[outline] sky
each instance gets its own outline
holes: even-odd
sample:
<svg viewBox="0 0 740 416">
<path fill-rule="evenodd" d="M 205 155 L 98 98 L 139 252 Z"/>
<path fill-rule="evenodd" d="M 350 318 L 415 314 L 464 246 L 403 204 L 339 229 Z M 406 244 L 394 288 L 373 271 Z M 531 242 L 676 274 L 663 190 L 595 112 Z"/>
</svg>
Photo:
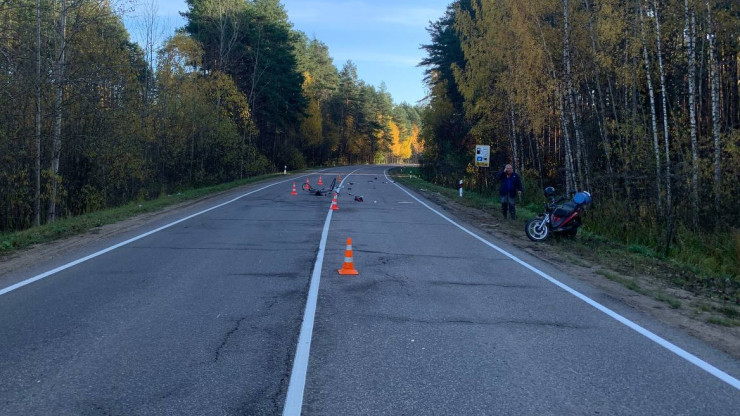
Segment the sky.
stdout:
<svg viewBox="0 0 740 416">
<path fill-rule="evenodd" d="M 428 94 L 423 82 L 424 68 L 416 66 L 426 56 L 420 45 L 431 43 L 426 27 L 443 16 L 448 4 L 453 0 L 281 0 L 295 29 L 303 32 L 310 38 L 315 38 L 327 45 L 335 65 L 340 69 L 349 59 L 356 64 L 360 79 L 378 88 L 384 82 L 395 103 L 405 102 L 414 105 Z M 178 13 L 187 9 L 185 0 L 137 0 L 138 4 L 123 17 L 133 42 L 141 40 L 141 24 L 137 23 L 137 16 L 141 15 L 151 1 L 155 2 L 158 17 L 157 22 L 159 29 L 156 41 L 162 41 L 173 34 L 175 29 L 184 26 L 184 21 Z"/>
</svg>

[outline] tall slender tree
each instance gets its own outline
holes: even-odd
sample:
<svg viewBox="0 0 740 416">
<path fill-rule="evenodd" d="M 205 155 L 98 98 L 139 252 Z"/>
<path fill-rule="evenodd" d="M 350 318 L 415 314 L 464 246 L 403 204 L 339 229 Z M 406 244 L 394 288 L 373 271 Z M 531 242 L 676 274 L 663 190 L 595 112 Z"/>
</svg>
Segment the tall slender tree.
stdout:
<svg viewBox="0 0 740 416">
<path fill-rule="evenodd" d="M 58 42 L 54 79 L 55 84 L 56 96 L 54 107 L 54 118 L 53 145 L 51 167 L 51 174 L 52 188 L 49 200 L 48 219 L 49 222 L 54 221 L 57 216 L 56 209 L 60 183 L 59 173 L 62 141 L 63 106 L 66 66 L 67 40 L 67 0 L 60 0 L 61 4 L 59 17 L 58 36 L 57 42 Z"/>
<path fill-rule="evenodd" d="M 713 167 L 714 177 L 713 188 L 715 207 L 715 212 L 720 212 L 721 206 L 721 156 L 722 150 L 720 136 L 719 103 L 719 76 L 718 71 L 715 24 L 712 19 L 712 8 L 709 0 L 706 0 L 707 16 L 706 14 L 707 36 L 709 43 L 709 61 L 708 65 L 710 74 L 709 78 L 711 102 L 712 136 L 713 136 L 714 154 Z"/>
<path fill-rule="evenodd" d="M 645 32 L 645 28 L 642 3 L 638 7 L 640 25 L 640 37 L 642 46 L 648 92 L 650 103 L 651 129 L 653 141 L 653 149 L 655 160 L 655 177 L 657 192 L 656 191 L 657 206 L 659 210 L 662 210 L 661 167 L 660 147 L 659 147 L 655 101 L 655 95 L 653 87 L 651 65 L 647 45 L 647 36 Z"/>
<path fill-rule="evenodd" d="M 689 0 L 684 0 L 685 21 L 684 38 L 686 45 L 686 51 L 688 63 L 688 97 L 691 152 L 691 222 L 694 227 L 698 227 L 699 205 L 699 179 L 698 175 L 699 167 L 696 107 L 696 51 L 695 46 L 696 34 L 695 11 L 693 3 L 690 8 Z"/>
<path fill-rule="evenodd" d="M 35 227 L 41 225 L 41 152 L 42 118 L 42 69 L 41 50 L 42 46 L 41 41 L 41 4 L 40 0 L 36 0 L 36 6 L 35 10 L 36 18 L 36 68 L 35 91 L 35 152 L 34 177 L 35 181 L 34 186 L 34 202 L 33 223 Z"/>
</svg>

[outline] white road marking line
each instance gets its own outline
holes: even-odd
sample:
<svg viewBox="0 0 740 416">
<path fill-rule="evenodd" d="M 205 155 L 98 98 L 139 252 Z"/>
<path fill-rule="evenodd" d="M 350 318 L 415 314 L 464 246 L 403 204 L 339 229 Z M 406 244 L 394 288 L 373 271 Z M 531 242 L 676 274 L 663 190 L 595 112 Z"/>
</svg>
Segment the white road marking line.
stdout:
<svg viewBox="0 0 740 416">
<path fill-rule="evenodd" d="M 303 394 L 305 386 L 315 315 L 317 305 L 318 293 L 325 250 L 328 233 L 333 211 L 329 210 L 325 222 L 322 234 L 315 264 L 311 280 L 302 324 L 297 345 L 284 406 L 283 415 L 300 415 L 303 401 Z"/>
<path fill-rule="evenodd" d="M 547 280 L 612 318 L 649 339 L 654 342 L 733 387 L 740 390 L 740 380 L 715 367 L 672 343 L 633 322 L 575 290 L 486 240 L 455 222 L 416 197 L 399 185 L 394 183 L 397 187 L 427 208 L 466 233 L 499 252 L 519 264 Z M 384 175 L 388 178 L 386 169 Z"/>
<path fill-rule="evenodd" d="M 283 416 L 297 416 L 301 414 L 312 338 L 322 268 L 326 244 L 333 211 L 329 208 L 323 229 L 316 260 L 311 279 L 305 310 L 295 354 L 283 412 Z M 339 185 L 338 189 L 340 189 L 345 180 L 357 170 L 355 170 L 346 176 Z"/>
<path fill-rule="evenodd" d="M 228 201 L 191 215 L 148 232 L 132 238 L 94 253 L 33 277 L 20 282 L 0 290 L 0 296 L 27 285 L 55 274 L 59 272 L 70 268 L 84 262 L 151 235 L 185 221 L 234 202 L 244 197 L 271 187 L 277 185 L 295 180 L 295 178 L 290 179 L 274 183 L 252 191 L 241 195 Z"/>
</svg>

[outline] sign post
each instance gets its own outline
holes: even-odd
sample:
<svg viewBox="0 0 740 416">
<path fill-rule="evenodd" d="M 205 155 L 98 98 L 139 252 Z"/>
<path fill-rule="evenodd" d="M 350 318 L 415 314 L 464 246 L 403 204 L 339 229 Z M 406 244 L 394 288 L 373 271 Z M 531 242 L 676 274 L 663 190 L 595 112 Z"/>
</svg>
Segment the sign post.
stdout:
<svg viewBox="0 0 740 416">
<path fill-rule="evenodd" d="M 478 167 L 490 167 L 490 145 L 476 145 L 475 164 Z"/>
</svg>

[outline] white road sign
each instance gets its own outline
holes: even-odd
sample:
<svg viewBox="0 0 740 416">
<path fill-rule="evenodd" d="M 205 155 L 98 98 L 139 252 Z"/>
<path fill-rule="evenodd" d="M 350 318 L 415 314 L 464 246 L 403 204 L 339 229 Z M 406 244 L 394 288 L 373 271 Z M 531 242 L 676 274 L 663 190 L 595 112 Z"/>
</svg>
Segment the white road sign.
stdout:
<svg viewBox="0 0 740 416">
<path fill-rule="evenodd" d="M 489 159 L 490 155 L 490 145 L 476 145 L 475 165 L 479 167 L 489 167 L 490 163 Z"/>
</svg>

